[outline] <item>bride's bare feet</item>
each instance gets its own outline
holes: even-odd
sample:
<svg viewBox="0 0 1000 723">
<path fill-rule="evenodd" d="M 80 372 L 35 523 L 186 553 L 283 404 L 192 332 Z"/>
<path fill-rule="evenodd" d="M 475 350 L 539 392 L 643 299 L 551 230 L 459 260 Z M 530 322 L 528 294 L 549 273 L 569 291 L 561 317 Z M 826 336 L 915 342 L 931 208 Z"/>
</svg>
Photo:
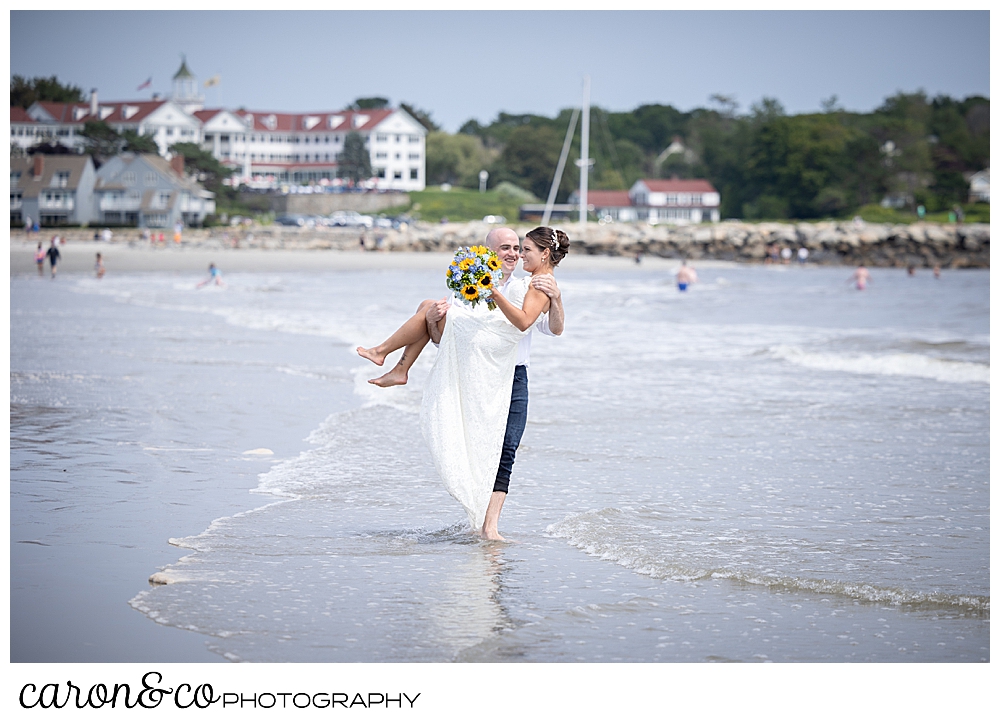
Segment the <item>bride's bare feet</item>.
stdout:
<svg viewBox="0 0 1000 723">
<path fill-rule="evenodd" d="M 359 346 L 357 349 L 357 353 L 364 358 L 365 358 L 377 365 L 382 366 L 385 360 L 386 354 L 380 354 L 374 350 L 377 348 L 366 349 Z"/>
<path fill-rule="evenodd" d="M 370 384 L 385 388 L 388 387 L 403 385 L 407 384 L 408 378 L 407 372 L 397 365 L 387 373 L 377 378 L 368 380 Z"/>
</svg>

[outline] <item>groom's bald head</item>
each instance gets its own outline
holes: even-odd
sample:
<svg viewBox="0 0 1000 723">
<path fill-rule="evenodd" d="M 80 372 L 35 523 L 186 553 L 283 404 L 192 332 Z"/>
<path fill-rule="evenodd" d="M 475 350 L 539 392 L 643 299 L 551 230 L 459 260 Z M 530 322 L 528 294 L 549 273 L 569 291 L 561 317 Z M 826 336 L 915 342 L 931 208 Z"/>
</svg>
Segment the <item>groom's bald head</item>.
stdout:
<svg viewBox="0 0 1000 723">
<path fill-rule="evenodd" d="M 514 270 L 519 260 L 520 244 L 518 236 L 511 228 L 495 228 L 490 231 L 486 238 L 486 243 L 500 258 L 505 276 L 509 276 Z"/>
</svg>

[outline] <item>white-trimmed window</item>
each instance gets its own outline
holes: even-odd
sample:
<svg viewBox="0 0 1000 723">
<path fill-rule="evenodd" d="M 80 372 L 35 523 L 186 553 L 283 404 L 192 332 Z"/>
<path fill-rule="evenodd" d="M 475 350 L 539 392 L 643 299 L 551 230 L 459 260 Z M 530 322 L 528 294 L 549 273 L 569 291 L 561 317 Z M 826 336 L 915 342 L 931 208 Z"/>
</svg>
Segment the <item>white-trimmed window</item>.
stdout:
<svg viewBox="0 0 1000 723">
<path fill-rule="evenodd" d="M 122 183 L 130 185 L 136 183 L 136 176 L 135 172 L 129 171 L 122 174 Z"/>
<path fill-rule="evenodd" d="M 402 180 L 402 171 L 394 171 L 393 174 L 393 180 Z"/>
<path fill-rule="evenodd" d="M 379 142 L 387 142 L 388 138 L 387 134 L 377 134 L 376 137 L 376 141 Z"/>
<path fill-rule="evenodd" d="M 53 176 L 51 183 L 52 187 L 65 188 L 69 186 L 70 172 L 68 171 L 57 171 Z"/>
<path fill-rule="evenodd" d="M 419 143 L 420 141 L 420 136 L 418 135 L 409 135 L 408 138 L 409 143 Z"/>
<path fill-rule="evenodd" d="M 410 180 L 419 180 L 419 169 L 415 168 L 411 168 L 410 171 Z"/>
<path fill-rule="evenodd" d="M 148 186 L 156 185 L 158 181 L 158 175 L 154 172 L 146 172 L 144 175 L 144 184 Z"/>
</svg>

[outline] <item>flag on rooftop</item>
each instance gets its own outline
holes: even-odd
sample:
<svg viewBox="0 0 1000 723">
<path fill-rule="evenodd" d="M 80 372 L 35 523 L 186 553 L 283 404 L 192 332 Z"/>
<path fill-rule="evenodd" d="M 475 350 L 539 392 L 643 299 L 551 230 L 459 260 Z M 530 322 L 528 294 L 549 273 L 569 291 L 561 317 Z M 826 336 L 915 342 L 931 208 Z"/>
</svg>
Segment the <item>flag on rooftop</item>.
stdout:
<svg viewBox="0 0 1000 723">
<path fill-rule="evenodd" d="M 221 75 L 217 74 L 207 79 L 204 83 L 204 87 L 208 88 L 209 87 L 215 86 L 219 84 L 221 80 Z"/>
<path fill-rule="evenodd" d="M 138 86 L 137 90 L 141 90 L 147 88 L 151 86 L 152 79 L 151 75 L 148 80 L 143 83 L 139 86 Z"/>
</svg>

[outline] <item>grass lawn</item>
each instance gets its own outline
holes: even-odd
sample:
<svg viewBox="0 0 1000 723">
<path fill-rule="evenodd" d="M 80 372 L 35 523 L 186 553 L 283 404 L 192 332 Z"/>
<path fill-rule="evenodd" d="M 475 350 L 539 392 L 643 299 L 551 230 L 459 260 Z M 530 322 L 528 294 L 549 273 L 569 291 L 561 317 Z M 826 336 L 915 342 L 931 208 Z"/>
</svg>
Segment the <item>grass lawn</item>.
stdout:
<svg viewBox="0 0 1000 723">
<path fill-rule="evenodd" d="M 866 222 L 875 223 L 911 224 L 920 221 L 916 213 L 883 207 L 874 203 L 863 207 L 857 212 Z M 989 204 L 981 203 L 979 204 L 962 204 L 966 223 L 990 223 Z M 924 220 L 928 222 L 941 223 L 955 222 L 949 218 L 949 211 L 926 213 Z"/>
<path fill-rule="evenodd" d="M 491 190 L 481 193 L 476 190 L 453 187 L 449 192 L 436 189 L 409 193 L 412 205 L 408 210 L 411 215 L 424 221 L 439 222 L 443 217 L 451 221 L 462 221 L 479 220 L 488 215 L 497 215 L 504 216 L 508 222 L 517 222 L 521 201 L 509 195 Z"/>
</svg>

